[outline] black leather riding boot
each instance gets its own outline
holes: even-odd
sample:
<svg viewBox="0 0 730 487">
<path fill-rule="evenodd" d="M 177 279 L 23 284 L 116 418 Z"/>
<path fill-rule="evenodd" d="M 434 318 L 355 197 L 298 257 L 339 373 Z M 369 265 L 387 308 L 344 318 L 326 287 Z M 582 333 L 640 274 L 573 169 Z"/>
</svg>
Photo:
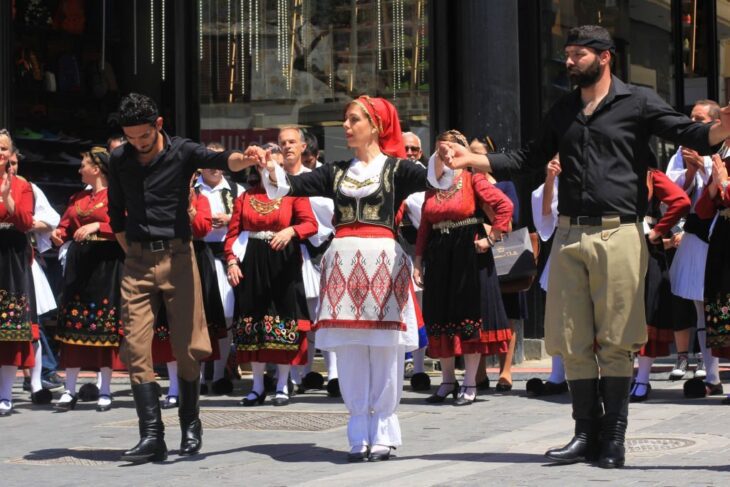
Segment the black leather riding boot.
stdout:
<svg viewBox="0 0 730 487">
<path fill-rule="evenodd" d="M 202 424 L 199 417 L 199 405 L 200 383 L 199 378 L 193 381 L 187 381 L 179 377 L 179 416 L 182 437 L 181 435 L 180 455 L 193 455 L 199 452 L 202 446 Z"/>
<path fill-rule="evenodd" d="M 595 460 L 598 456 L 600 445 L 599 439 L 601 426 L 600 419 L 602 414 L 602 410 L 598 386 L 598 378 L 568 381 L 572 400 L 573 416 L 575 423 L 574 436 L 568 444 L 561 448 L 549 450 L 545 454 L 549 459 L 559 463 L 567 464 Z"/>
<path fill-rule="evenodd" d="M 601 451 L 598 465 L 603 468 L 619 468 L 625 465 L 625 435 L 628 423 L 629 400 L 632 377 L 605 377 L 600 379 L 600 390 L 603 397 L 605 412 L 602 423 L 602 440 Z"/>
<path fill-rule="evenodd" d="M 164 439 L 164 425 L 162 421 L 159 399 L 159 385 L 155 382 L 131 385 L 139 422 L 140 440 L 136 446 L 129 450 L 124 452 L 121 459 L 125 461 L 136 462 L 163 461 L 167 459 L 167 449 Z"/>
</svg>

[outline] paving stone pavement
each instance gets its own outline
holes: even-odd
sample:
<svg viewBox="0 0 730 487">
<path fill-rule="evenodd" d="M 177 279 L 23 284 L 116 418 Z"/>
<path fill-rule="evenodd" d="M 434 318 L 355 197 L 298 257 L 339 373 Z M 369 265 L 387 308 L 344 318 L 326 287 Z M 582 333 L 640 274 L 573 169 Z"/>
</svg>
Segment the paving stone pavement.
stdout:
<svg viewBox="0 0 730 487">
<path fill-rule="evenodd" d="M 100 486 L 145 486 L 230 485 L 263 486 L 298 485 L 310 486 L 389 485 L 411 486 L 522 485 L 558 486 L 590 484 L 660 486 L 726 485 L 730 484 L 730 406 L 721 405 L 722 397 L 688 400 L 682 397 L 682 383 L 654 380 L 651 401 L 630 406 L 627 467 L 617 470 L 605 470 L 589 465 L 552 466 L 545 463 L 544 450 L 567 442 L 573 430 L 568 396 L 539 399 L 525 397 L 525 379 L 542 374 L 537 368 L 525 373 L 516 369 L 514 390 L 508 394 L 482 393 L 473 405 L 459 408 L 448 403 L 430 406 L 423 402 L 427 394 L 405 390 L 399 411 L 404 443 L 390 462 L 351 464 L 346 463 L 346 410 L 340 400 L 328 398 L 324 391 L 311 391 L 293 398 L 290 406 L 242 408 L 237 404 L 250 382 L 240 381 L 233 396 L 206 396 L 202 399 L 203 419 L 206 425 L 203 452 L 195 457 L 180 458 L 175 452 L 179 438 L 174 411 L 164 411 L 170 457 L 165 463 L 133 466 L 118 461 L 119 454 L 136 443 L 137 433 L 132 397 L 123 380 L 114 380 L 115 407 L 107 413 L 96 413 L 94 403 L 78 403 L 76 410 L 58 414 L 48 406 L 32 406 L 16 383 L 16 414 L 0 419 L 0 485 Z"/>
</svg>

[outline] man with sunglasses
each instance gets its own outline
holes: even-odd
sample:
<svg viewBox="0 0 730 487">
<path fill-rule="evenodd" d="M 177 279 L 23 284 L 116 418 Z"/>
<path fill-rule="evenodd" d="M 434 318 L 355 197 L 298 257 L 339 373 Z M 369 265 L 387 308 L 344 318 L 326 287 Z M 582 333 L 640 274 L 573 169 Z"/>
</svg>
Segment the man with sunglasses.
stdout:
<svg viewBox="0 0 730 487">
<path fill-rule="evenodd" d="M 159 400 L 159 387 L 155 380 L 151 352 L 155 318 L 163 305 L 166 310 L 173 351 L 178 363 L 179 387 L 179 415 L 182 434 L 180 455 L 194 455 L 200 450 L 202 443 L 202 425 L 199 418 L 200 361 L 212 353 L 203 306 L 200 280 L 192 246 L 190 220 L 187 212 L 189 201 L 189 183 L 197 168 L 212 168 L 237 172 L 252 164 L 242 153 L 230 151 L 216 152 L 208 150 L 204 145 L 183 138 L 169 136 L 163 129 L 163 120 L 154 101 L 147 96 L 132 93 L 122 98 L 115 118 L 122 129 L 127 142 L 111 153 L 109 181 L 109 214 L 113 231 L 126 254 L 122 283 L 122 315 L 125 339 L 121 354 L 128 368 L 140 427 L 140 442 L 121 456 L 123 460 L 134 462 L 161 461 L 167 458 Z"/>
<path fill-rule="evenodd" d="M 415 133 L 411 132 L 404 132 L 402 136 L 404 142 L 406 153 L 407 158 L 411 160 L 423 163 L 423 155 L 421 141 L 419 137 Z"/>
</svg>

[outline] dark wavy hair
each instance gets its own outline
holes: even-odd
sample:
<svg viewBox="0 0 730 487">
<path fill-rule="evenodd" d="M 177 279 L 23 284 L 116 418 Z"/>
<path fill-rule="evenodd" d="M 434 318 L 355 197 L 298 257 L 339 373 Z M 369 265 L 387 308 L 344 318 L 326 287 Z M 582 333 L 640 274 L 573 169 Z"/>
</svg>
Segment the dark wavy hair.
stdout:
<svg viewBox="0 0 730 487">
<path fill-rule="evenodd" d="M 134 93 L 130 93 L 121 99 L 119 104 L 118 111 L 112 118 L 122 127 L 149 124 L 154 124 L 159 115 L 157 106 L 153 99 L 145 95 Z"/>
</svg>

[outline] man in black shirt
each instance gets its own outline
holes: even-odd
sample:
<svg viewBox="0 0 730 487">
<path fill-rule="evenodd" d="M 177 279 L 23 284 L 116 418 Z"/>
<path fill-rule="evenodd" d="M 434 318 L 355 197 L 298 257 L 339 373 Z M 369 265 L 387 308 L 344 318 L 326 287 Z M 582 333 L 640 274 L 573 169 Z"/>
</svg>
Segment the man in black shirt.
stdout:
<svg viewBox="0 0 730 487">
<path fill-rule="evenodd" d="M 730 135 L 730 108 L 723 109 L 720 124 L 698 124 L 674 110 L 651 90 L 626 84 L 611 75 L 610 65 L 614 54 L 614 44 L 608 32 L 600 26 L 582 26 L 570 30 L 565 46 L 566 64 L 570 78 L 578 88 L 561 98 L 550 110 L 542 124 L 538 138 L 521 151 L 503 154 L 474 155 L 454 144 L 443 144 L 438 148 L 442 158 L 454 169 L 469 166 L 494 173 L 500 180 L 523 171 L 541 171 L 555 154 L 559 154 L 562 169 L 558 199 L 559 223 L 552 249 L 545 322 L 547 352 L 563 357 L 570 387 L 576 436 L 565 447 L 548 451 L 546 455 L 555 462 L 566 463 L 598 459 L 600 467 L 611 468 L 624 466 L 624 441 L 627 424 L 629 391 L 633 369 L 633 353 L 639 350 L 647 339 L 644 306 L 644 278 L 647 267 L 647 247 L 641 223 L 648 207 L 647 168 L 657 164 L 649 145 L 650 136 L 656 135 L 705 154 Z M 648 237 L 653 243 L 663 238 L 652 230 Z"/>
<path fill-rule="evenodd" d="M 163 121 L 153 100 L 143 95 L 132 93 L 122 99 L 117 116 L 128 142 L 112 151 L 109 179 L 109 214 L 112 228 L 126 255 L 122 284 L 122 315 L 125 339 L 123 343 L 122 356 L 128 368 L 140 426 L 141 440 L 134 448 L 124 453 L 122 459 L 133 462 L 162 461 L 167 455 L 158 397 L 159 389 L 154 376 L 151 349 L 155 319 L 162 306 L 166 308 L 172 348 L 178 363 L 179 387 L 179 415 L 182 434 L 180 455 L 191 455 L 198 452 L 202 444 L 202 427 L 199 417 L 199 362 L 212 352 L 203 307 L 200 281 L 191 241 L 191 228 L 188 212 L 191 178 L 198 167 L 240 171 L 252 163 L 239 152 L 215 152 L 207 150 L 203 145 L 178 137 L 169 137 L 162 129 Z"/>
</svg>

